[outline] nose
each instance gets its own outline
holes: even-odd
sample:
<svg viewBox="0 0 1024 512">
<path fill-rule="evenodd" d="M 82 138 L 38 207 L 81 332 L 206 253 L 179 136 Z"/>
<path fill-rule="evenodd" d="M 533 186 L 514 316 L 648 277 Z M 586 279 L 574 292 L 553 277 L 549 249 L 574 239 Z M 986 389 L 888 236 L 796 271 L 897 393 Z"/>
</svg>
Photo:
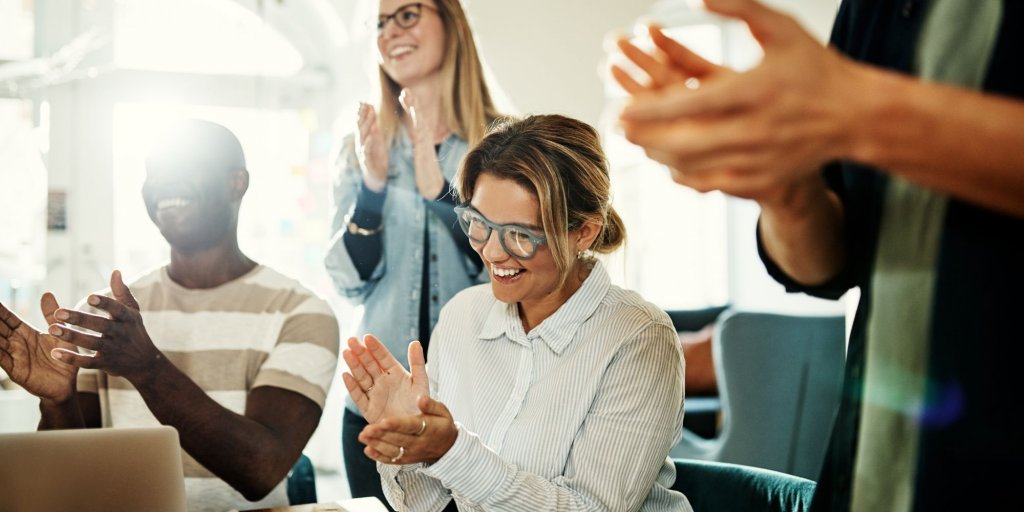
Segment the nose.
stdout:
<svg viewBox="0 0 1024 512">
<path fill-rule="evenodd" d="M 484 260 L 494 263 L 505 261 L 510 258 L 510 256 L 501 244 L 499 239 L 499 235 L 496 230 L 492 230 L 485 244 L 481 249 L 481 254 Z"/>
</svg>

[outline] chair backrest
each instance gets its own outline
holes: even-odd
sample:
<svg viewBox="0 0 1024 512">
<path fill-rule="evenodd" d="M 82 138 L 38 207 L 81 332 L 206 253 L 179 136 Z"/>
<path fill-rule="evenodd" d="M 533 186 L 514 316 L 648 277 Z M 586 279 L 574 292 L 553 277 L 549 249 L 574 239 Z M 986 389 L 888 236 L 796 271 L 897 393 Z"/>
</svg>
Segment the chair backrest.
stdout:
<svg viewBox="0 0 1024 512">
<path fill-rule="evenodd" d="M 287 477 L 286 489 L 290 505 L 310 504 L 317 503 L 317 496 L 315 478 L 315 469 L 309 457 L 301 453 L 299 458 Z"/>
<path fill-rule="evenodd" d="M 840 316 L 810 317 L 736 311 L 728 311 L 718 320 L 713 348 L 724 414 L 722 431 L 719 437 L 720 448 L 713 460 L 766 468 L 811 479 L 817 479 L 837 409 L 845 357 L 845 319 Z"/>
<path fill-rule="evenodd" d="M 676 479 L 671 489 L 682 492 L 686 496 L 694 510 L 741 512 L 804 512 L 809 510 L 816 485 L 813 481 L 773 471 L 739 465 L 713 462 L 675 459 Z"/>
</svg>

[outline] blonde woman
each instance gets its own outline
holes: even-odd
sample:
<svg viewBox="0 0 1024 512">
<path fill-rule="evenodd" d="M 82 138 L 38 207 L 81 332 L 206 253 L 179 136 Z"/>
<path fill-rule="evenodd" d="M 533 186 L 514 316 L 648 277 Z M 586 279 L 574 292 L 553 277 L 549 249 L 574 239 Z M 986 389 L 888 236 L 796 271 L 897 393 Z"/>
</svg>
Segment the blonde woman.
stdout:
<svg viewBox="0 0 1024 512">
<path fill-rule="evenodd" d="M 454 211 L 455 201 L 448 185 L 468 147 L 479 141 L 496 115 L 466 17 L 458 0 L 427 0 L 411 3 L 404 0 L 381 0 L 376 23 L 381 95 L 378 105 L 361 104 L 354 132 L 342 145 L 334 194 L 336 210 L 332 228 L 333 232 L 325 264 L 339 294 L 366 308 L 359 329 L 379 333 L 398 348 L 417 338 L 426 346 L 442 306 L 459 291 L 486 278 L 480 261 L 457 224 Z M 343 416 L 342 448 L 353 497 L 375 495 L 384 500 L 374 462 L 363 455 L 356 436 L 367 423 L 350 400 Z"/>
<path fill-rule="evenodd" d="M 456 504 L 459 510 L 620 510 L 689 511 L 687 498 L 672 489 L 675 468 L 666 455 L 681 433 L 684 367 L 676 333 L 666 313 L 634 293 L 612 285 L 604 268 L 590 254 L 611 252 L 624 242 L 624 225 L 610 204 L 607 164 L 595 131 L 584 123 L 560 116 L 536 116 L 502 123 L 468 154 L 456 183 L 464 203 L 457 209 L 460 224 L 491 275 L 491 283 L 463 290 L 444 308 L 431 345 L 429 378 L 420 344 L 409 344 L 410 374 L 374 335 L 350 340 L 343 356 L 351 371 L 343 375 L 346 387 L 371 424 L 360 434 L 367 455 L 377 461 L 390 504 L 401 510 L 436 510 Z"/>
</svg>

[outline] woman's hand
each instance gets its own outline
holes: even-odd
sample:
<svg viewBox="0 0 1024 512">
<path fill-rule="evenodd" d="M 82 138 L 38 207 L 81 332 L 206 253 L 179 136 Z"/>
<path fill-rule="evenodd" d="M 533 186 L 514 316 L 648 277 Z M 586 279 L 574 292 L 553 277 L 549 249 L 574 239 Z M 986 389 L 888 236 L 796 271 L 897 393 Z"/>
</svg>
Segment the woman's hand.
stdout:
<svg viewBox="0 0 1024 512">
<path fill-rule="evenodd" d="M 370 458 L 386 464 L 409 464 L 423 462 L 430 464 L 434 463 L 449 451 L 454 444 L 458 434 L 458 429 L 450 412 L 444 404 L 424 395 L 418 399 L 419 415 L 387 418 L 377 423 L 371 423 L 359 434 L 359 440 L 366 445 L 364 452 Z"/>
<path fill-rule="evenodd" d="M 399 100 L 410 119 L 412 127 L 410 135 L 413 143 L 415 176 L 418 191 L 425 199 L 434 200 L 441 194 L 445 180 L 440 167 L 434 145 L 437 138 L 435 131 L 437 123 L 435 119 L 428 118 L 417 106 L 417 101 L 413 93 L 408 89 L 404 89 L 400 95 Z"/>
<path fill-rule="evenodd" d="M 358 114 L 358 127 L 356 141 L 356 151 L 362 172 L 364 181 L 369 189 L 378 192 L 383 191 L 387 183 L 388 175 L 388 154 L 377 121 L 377 115 L 373 107 L 365 103 L 360 103 Z"/>
<path fill-rule="evenodd" d="M 430 394 L 422 346 L 418 340 L 409 344 L 408 356 L 411 372 L 407 372 L 382 343 L 371 334 L 367 334 L 361 343 L 356 337 L 348 338 L 348 348 L 342 351 L 342 356 L 349 368 L 342 376 L 346 388 L 366 420 L 372 424 L 384 418 L 400 417 L 418 414 L 417 397 Z"/>
</svg>

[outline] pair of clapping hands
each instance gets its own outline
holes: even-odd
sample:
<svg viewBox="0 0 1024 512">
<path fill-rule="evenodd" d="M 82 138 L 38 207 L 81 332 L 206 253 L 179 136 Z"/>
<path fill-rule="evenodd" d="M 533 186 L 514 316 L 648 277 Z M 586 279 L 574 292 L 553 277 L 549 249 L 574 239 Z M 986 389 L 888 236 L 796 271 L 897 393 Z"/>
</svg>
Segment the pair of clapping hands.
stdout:
<svg viewBox="0 0 1024 512">
<path fill-rule="evenodd" d="M 117 376 L 122 376 L 136 384 L 155 375 L 151 370 L 162 358 L 160 351 L 155 347 L 145 329 L 137 302 L 123 281 L 120 272 L 114 270 L 110 283 L 113 297 L 92 294 L 87 301 L 93 308 L 106 312 L 107 317 L 60 307 L 53 294 L 47 293 L 41 297 L 41 309 L 48 326 L 46 331 L 38 331 L 0 303 L 0 365 L 13 381 L 37 397 L 55 404 L 62 404 L 73 398 L 78 368 L 95 368 Z M 93 351 L 91 355 L 79 353 L 79 347 Z"/>
<path fill-rule="evenodd" d="M 795 192 L 820 179 L 819 170 L 828 162 L 850 156 L 855 150 L 849 126 L 856 126 L 857 101 L 862 100 L 865 80 L 871 79 L 864 67 L 821 45 L 792 18 L 752 0 L 704 0 L 709 11 L 744 21 L 764 50 L 764 60 L 752 70 L 740 73 L 708 61 L 666 36 L 658 26 L 648 27 L 655 48 L 645 52 L 621 37 L 616 42 L 619 51 L 644 74 L 632 75 L 619 66 L 612 66 L 612 75 L 630 96 L 619 118 L 626 138 L 644 148 L 648 156 L 668 166 L 675 181 L 701 191 L 719 190 L 734 196 L 756 200 L 763 205 L 786 204 Z"/>
<path fill-rule="evenodd" d="M 429 388 L 422 345 L 417 340 L 409 344 L 408 359 L 411 371 L 406 370 L 376 337 L 367 333 L 362 340 L 354 337 L 348 340 L 348 347 L 341 353 L 350 371 L 343 373 L 343 380 L 349 393 L 369 424 L 359 435 L 359 441 L 366 445 L 364 452 L 369 458 L 387 464 L 434 463 L 454 445 L 458 432 L 453 417 L 445 405 L 429 397 Z"/>
</svg>

